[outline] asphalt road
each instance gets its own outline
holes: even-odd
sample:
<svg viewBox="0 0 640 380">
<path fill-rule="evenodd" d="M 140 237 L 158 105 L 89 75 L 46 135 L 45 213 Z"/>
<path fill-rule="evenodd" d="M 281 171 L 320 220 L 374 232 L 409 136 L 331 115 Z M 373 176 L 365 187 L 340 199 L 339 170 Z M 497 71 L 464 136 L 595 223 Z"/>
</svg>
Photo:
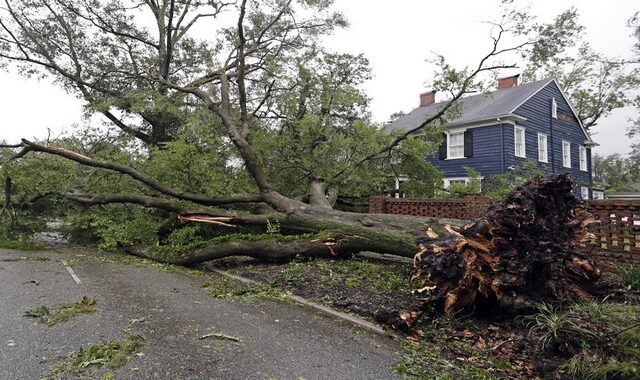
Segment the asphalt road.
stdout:
<svg viewBox="0 0 640 380">
<path fill-rule="evenodd" d="M 124 338 L 126 329 L 144 336 L 147 343 L 139 355 L 134 355 L 128 364 L 116 370 L 101 370 L 85 374 L 85 378 L 100 378 L 106 372 L 113 372 L 116 379 L 391 379 L 400 377 L 389 368 L 401 358 L 402 348 L 392 339 L 363 332 L 344 322 L 338 321 L 306 307 L 271 300 L 228 300 L 212 298 L 201 286 L 202 278 L 139 265 L 106 263 L 79 248 L 60 247 L 34 252 L 0 250 L 0 379 L 39 379 L 66 356 L 82 347 L 111 340 Z M 98 312 L 79 316 L 50 327 L 22 315 L 27 310 L 44 304 L 52 309 L 61 303 L 78 301 L 84 295 L 96 297 Z M 199 338 L 209 332 L 239 337 L 241 342 Z M 82 284 L 77 284 L 63 263 L 67 262 Z M 144 322 L 130 322 L 143 318 Z"/>
</svg>

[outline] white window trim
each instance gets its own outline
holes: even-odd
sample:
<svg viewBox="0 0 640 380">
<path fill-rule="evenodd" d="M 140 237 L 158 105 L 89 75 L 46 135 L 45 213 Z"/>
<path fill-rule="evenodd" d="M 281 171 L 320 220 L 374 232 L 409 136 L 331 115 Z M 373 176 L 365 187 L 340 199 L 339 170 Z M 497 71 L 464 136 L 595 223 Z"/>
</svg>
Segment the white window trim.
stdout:
<svg viewBox="0 0 640 380">
<path fill-rule="evenodd" d="M 543 133 L 539 133 L 537 134 L 538 138 L 537 140 L 538 146 L 538 160 L 539 162 L 548 163 L 549 152 L 548 151 L 548 135 Z M 544 135 L 544 144 L 545 142 L 544 151 L 544 159 L 541 159 L 540 154 L 540 137 Z"/>
<path fill-rule="evenodd" d="M 467 184 L 471 181 L 471 177 L 446 177 L 448 178 L 443 178 L 443 184 L 445 189 L 449 188 L 451 184 L 451 181 L 460 181 L 464 180 L 466 185 Z M 482 180 L 486 177 L 482 176 L 476 177 L 480 180 Z"/>
<path fill-rule="evenodd" d="M 514 156 L 522 158 L 526 158 L 526 130 L 524 127 L 518 126 L 514 126 Z M 521 130 L 523 139 L 522 144 L 522 155 L 518 155 L 517 152 L 517 142 L 516 138 L 518 129 L 519 130 Z"/>
<path fill-rule="evenodd" d="M 452 130 L 445 132 L 447 136 L 447 156 L 446 160 L 451 160 L 462 159 L 466 158 L 464 155 L 464 146 L 465 142 L 464 137 L 464 132 L 466 132 L 466 129 L 455 129 L 457 130 Z M 450 134 L 456 134 L 458 133 L 462 133 L 462 135 L 463 145 L 462 156 L 458 157 L 451 157 L 450 142 Z"/>
<path fill-rule="evenodd" d="M 593 190 L 592 192 L 593 196 L 593 199 L 605 199 L 605 195 L 604 191 Z"/>
<path fill-rule="evenodd" d="M 551 107 L 551 115 L 552 117 L 557 119 L 558 118 L 557 113 L 557 103 L 555 97 L 552 98 Z"/>
<path fill-rule="evenodd" d="M 580 189 L 581 198 L 584 199 L 589 199 L 589 188 L 584 186 L 581 186 Z"/>
<path fill-rule="evenodd" d="M 562 140 L 562 155 L 563 167 L 567 168 L 571 168 L 571 145 L 570 141 L 564 140 Z M 565 160 L 565 145 L 569 146 L 568 147 L 567 158 L 568 156 L 568 165 L 566 165 Z"/>
<path fill-rule="evenodd" d="M 587 150 L 585 146 L 580 145 L 579 148 L 579 160 L 580 170 L 585 172 L 588 171 L 587 154 Z"/>
</svg>

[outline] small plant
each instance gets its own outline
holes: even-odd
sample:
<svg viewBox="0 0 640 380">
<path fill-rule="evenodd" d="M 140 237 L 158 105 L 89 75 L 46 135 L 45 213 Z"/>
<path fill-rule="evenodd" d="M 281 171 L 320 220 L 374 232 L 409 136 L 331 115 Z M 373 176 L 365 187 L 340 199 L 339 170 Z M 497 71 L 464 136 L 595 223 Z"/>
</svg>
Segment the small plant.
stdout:
<svg viewBox="0 0 640 380">
<path fill-rule="evenodd" d="M 614 265 L 615 269 L 619 272 L 621 277 L 628 289 L 633 290 L 640 291 L 640 266 L 634 264 L 630 264 L 622 265 L 618 264 Z"/>
<path fill-rule="evenodd" d="M 79 302 L 61 304 L 56 311 L 52 314 L 46 306 L 40 306 L 36 308 L 28 310 L 25 312 L 24 316 L 28 317 L 37 318 L 42 322 L 49 326 L 51 326 L 69 319 L 74 316 L 82 314 L 92 313 L 96 312 L 95 303 L 95 299 L 92 297 L 83 296 Z"/>
<path fill-rule="evenodd" d="M 267 225 L 266 230 L 268 234 L 280 234 L 281 227 L 279 222 L 280 221 L 267 219 Z"/>
<path fill-rule="evenodd" d="M 527 325 L 528 334 L 539 336 L 538 341 L 539 348 L 543 351 L 547 349 L 552 345 L 558 347 L 563 346 L 573 352 L 572 343 L 576 341 L 591 340 L 599 338 L 596 334 L 580 326 L 578 317 L 574 312 L 563 310 L 561 306 L 556 306 L 546 303 L 541 303 L 537 305 L 538 313 L 522 318 Z"/>
</svg>

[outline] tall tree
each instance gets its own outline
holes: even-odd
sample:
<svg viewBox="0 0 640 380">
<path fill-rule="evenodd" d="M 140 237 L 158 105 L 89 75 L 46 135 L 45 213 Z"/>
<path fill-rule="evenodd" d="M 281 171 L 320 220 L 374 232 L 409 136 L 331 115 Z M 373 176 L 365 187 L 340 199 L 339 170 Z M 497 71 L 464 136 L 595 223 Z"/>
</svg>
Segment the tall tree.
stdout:
<svg viewBox="0 0 640 380">
<path fill-rule="evenodd" d="M 628 129 L 628 137 L 633 141 L 631 145 L 632 151 L 629 158 L 634 162 L 636 168 L 640 166 L 640 116 L 637 116 L 635 120 L 629 120 L 631 124 Z M 629 26 L 632 30 L 632 35 L 635 39 L 633 50 L 634 55 L 630 62 L 636 64 L 640 64 L 640 12 L 636 12 L 630 19 L 628 23 Z M 634 106 L 637 113 L 640 113 L 640 96 L 636 96 L 634 100 Z M 640 175 L 638 175 L 638 179 L 640 180 Z"/>
<path fill-rule="evenodd" d="M 523 51 L 525 66 L 524 77 L 529 80 L 533 80 L 551 77 L 556 78 L 564 89 L 585 127 L 589 129 L 597 124 L 599 120 L 609 115 L 612 111 L 632 104 L 634 91 L 640 87 L 639 70 L 626 60 L 615 57 L 608 57 L 594 50 L 586 39 L 586 28 L 579 23 L 579 13 L 573 8 L 560 14 L 550 24 L 534 24 L 528 31 L 546 36 Z"/>
<path fill-rule="evenodd" d="M 202 127 L 204 132 L 185 139 L 181 144 L 203 146 L 199 136 L 208 136 L 212 154 L 223 154 L 216 170 L 243 171 L 252 181 L 251 186 L 213 193 L 202 190 L 203 183 L 196 187 L 173 183 L 171 172 L 151 175 L 131 152 L 143 157 L 147 150 L 122 149 L 105 157 L 102 151 L 84 154 L 54 145 L 26 140 L 11 148 L 19 149 L 14 158 L 21 159 L 31 153 L 51 155 L 89 167 L 119 174 L 137 183 L 125 189 L 112 185 L 118 191 L 85 192 L 82 186 L 38 195 L 35 199 L 57 196 L 86 206 L 128 203 L 178 214 L 181 221 L 202 221 L 227 227 L 234 232 L 245 226 L 278 226 L 283 232 L 312 233 L 294 241 L 269 238 L 257 241 L 236 233 L 207 247 L 178 254 L 165 251 L 135 251 L 160 260 L 181 263 L 192 263 L 230 255 L 249 255 L 265 258 L 285 258 L 301 253 L 338 255 L 367 249 L 412 257 L 416 249 L 416 238 L 424 235 L 426 223 L 442 237 L 450 234 L 435 221 L 419 218 L 333 211 L 329 187 L 351 185 L 376 174 L 370 170 L 378 165 L 420 167 L 422 158 L 433 144 L 428 137 L 455 111 L 460 98 L 485 87 L 494 71 L 515 66 L 502 62 L 502 57 L 550 37 L 545 33 L 520 34 L 525 18 L 513 11 L 494 24 L 488 50 L 475 65 L 458 70 L 441 57 L 434 87 L 452 95 L 442 108 L 411 130 L 392 133 L 374 129 L 367 121 L 363 106 L 367 103 L 357 85 L 368 76 L 363 57 L 327 54 L 320 49 L 319 38 L 346 23 L 339 14 L 332 13 L 330 0 L 244 0 L 228 4 L 179 0 L 129 2 L 125 0 L 32 0 L 16 4 L 6 0 L 7 10 L 2 17 L 2 58 L 22 65 L 23 70 L 36 70 L 56 76 L 64 86 L 85 95 L 91 107 L 105 113 L 117 106 L 120 116 L 129 114 L 142 121 L 137 127 L 114 125 L 143 141 L 154 133 L 154 120 L 160 120 L 162 135 Z M 191 26 L 201 19 L 215 20 L 224 10 L 224 20 L 207 28 L 216 32 L 215 41 L 199 38 Z M 271 209 L 267 214 L 247 214 L 245 206 L 266 203 Z M 287 190 L 304 173 L 307 192 Z M 506 36 L 518 33 L 521 42 L 504 47 Z M 294 196 L 307 194 L 311 205 Z M 41 33 L 51 27 L 57 33 Z M 209 13 L 191 13 L 206 8 Z"/>
<path fill-rule="evenodd" d="M 593 177 L 600 185 L 605 187 L 609 191 L 615 192 L 628 190 L 638 181 L 640 181 L 640 173 L 636 162 L 631 158 L 626 158 L 619 154 L 612 154 L 607 156 L 593 155 Z"/>
</svg>

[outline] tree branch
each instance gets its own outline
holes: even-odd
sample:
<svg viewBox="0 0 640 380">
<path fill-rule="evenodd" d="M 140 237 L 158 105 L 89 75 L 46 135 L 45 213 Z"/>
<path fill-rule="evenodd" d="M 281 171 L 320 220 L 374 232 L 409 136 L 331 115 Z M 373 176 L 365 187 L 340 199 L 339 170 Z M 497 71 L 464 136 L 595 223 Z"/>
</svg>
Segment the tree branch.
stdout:
<svg viewBox="0 0 640 380">
<path fill-rule="evenodd" d="M 214 198 L 193 193 L 181 191 L 167 187 L 157 180 L 138 171 L 128 166 L 101 160 L 92 159 L 81 154 L 59 147 L 45 146 L 23 139 L 23 150 L 18 153 L 19 157 L 15 156 L 13 158 L 19 158 L 31 151 L 41 152 L 56 155 L 74 161 L 83 165 L 110 170 L 128 175 L 132 178 L 163 194 L 179 199 L 185 200 L 208 206 L 212 206 L 239 203 L 252 203 L 264 201 L 263 195 L 242 195 Z"/>
</svg>

